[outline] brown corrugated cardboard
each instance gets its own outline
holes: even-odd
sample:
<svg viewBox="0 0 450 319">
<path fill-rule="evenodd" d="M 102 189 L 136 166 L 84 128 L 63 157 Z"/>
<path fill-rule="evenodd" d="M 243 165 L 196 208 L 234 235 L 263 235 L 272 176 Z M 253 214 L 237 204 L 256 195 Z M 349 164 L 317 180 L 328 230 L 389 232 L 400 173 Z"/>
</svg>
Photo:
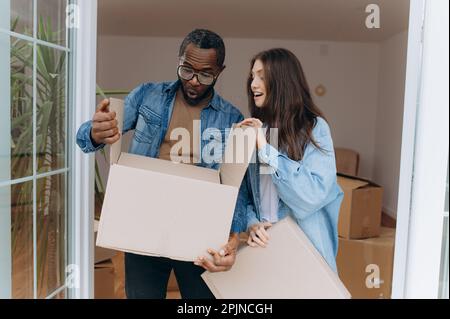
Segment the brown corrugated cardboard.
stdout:
<svg viewBox="0 0 450 319">
<path fill-rule="evenodd" d="M 207 248 L 218 249 L 227 242 L 239 188 L 256 145 L 256 131 L 250 128 L 242 129 L 234 128 L 230 133 L 224 154 L 227 164 L 223 163 L 218 171 L 210 169 L 120 152 L 121 139 L 111 147 L 111 166 L 101 216 L 97 241 L 97 246 L 144 255 L 161 256 L 179 260 L 192 261 L 198 256 L 205 254 Z M 123 100 L 110 99 L 110 109 L 117 112 L 119 124 L 124 121 L 120 117 Z M 238 143 L 247 138 L 247 148 Z M 237 154 L 237 160 L 230 164 L 233 154 Z M 243 159 L 247 161 L 237 162 Z"/>
<path fill-rule="evenodd" d="M 335 148 L 336 168 L 338 173 L 354 176 L 358 176 L 359 166 L 359 157 L 360 159 L 359 153 L 353 150 L 344 148 Z"/>
<path fill-rule="evenodd" d="M 350 176 L 339 174 L 337 179 L 340 186 L 344 192 L 344 198 L 340 209 L 338 231 L 340 237 L 350 239 L 359 239 L 375 237 L 379 236 L 380 232 L 381 222 L 382 204 L 383 188 L 368 180 Z"/>
<path fill-rule="evenodd" d="M 117 255 L 117 252 L 113 250 L 95 246 L 94 252 L 94 263 L 96 264 L 110 259 Z M 94 220 L 94 244 L 96 243 L 98 227 L 98 223 L 100 223 L 96 220 Z"/>
<path fill-rule="evenodd" d="M 270 241 L 266 248 L 246 246 L 238 251 L 236 261 L 230 271 L 226 272 L 213 273 L 205 272 L 202 277 L 216 298 L 259 299 L 270 298 L 278 299 L 283 298 L 307 299 L 318 298 L 322 299 L 335 298 L 350 298 L 350 295 L 338 277 L 328 265 L 293 219 L 289 217 L 277 223 L 269 229 Z"/>
<path fill-rule="evenodd" d="M 386 298 L 390 298 L 391 293 L 393 264 L 395 233 L 395 229 L 382 227 L 380 237 L 361 240 L 339 239 L 339 248 L 337 258 L 337 263 L 339 275 L 342 280 L 351 293 L 353 298 L 365 299 Z"/>
<path fill-rule="evenodd" d="M 94 299 L 114 299 L 115 297 L 114 285 L 115 283 L 114 267 L 112 262 L 113 261 L 109 260 L 104 262 L 96 264 L 94 270 Z"/>
</svg>

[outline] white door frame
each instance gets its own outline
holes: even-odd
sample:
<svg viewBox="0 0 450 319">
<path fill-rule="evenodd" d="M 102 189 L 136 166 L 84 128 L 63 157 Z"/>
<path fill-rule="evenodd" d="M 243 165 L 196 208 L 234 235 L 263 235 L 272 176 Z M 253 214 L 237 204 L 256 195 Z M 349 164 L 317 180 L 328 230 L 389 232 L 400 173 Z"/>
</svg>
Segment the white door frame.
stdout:
<svg viewBox="0 0 450 319">
<path fill-rule="evenodd" d="M 396 234 L 395 243 L 395 248 L 392 289 L 392 298 L 403 298 L 407 264 L 407 254 L 411 197 L 412 182 L 413 174 L 415 133 L 416 125 L 416 113 L 418 101 L 418 93 L 420 85 L 422 53 L 422 30 L 424 19 L 425 0 L 411 0 L 408 33 L 408 43 L 404 106 L 402 139 L 399 184 Z"/>
<path fill-rule="evenodd" d="M 438 29 L 442 20 L 434 18 L 446 1 L 448 17 L 448 0 L 411 0 L 408 45 L 408 57 L 406 79 L 398 206 L 392 297 L 399 298 L 422 296 L 437 297 L 439 276 L 441 232 L 435 231 L 442 228 L 440 205 L 444 203 L 444 193 L 433 196 L 420 196 L 425 187 L 438 185 L 445 189 L 446 174 L 439 176 L 442 165 L 446 168 L 448 159 L 448 19 L 446 32 Z M 71 262 L 79 269 L 79 289 L 69 289 L 69 298 L 93 298 L 93 262 L 94 258 L 93 243 L 94 179 L 94 156 L 83 154 L 75 144 L 76 129 L 93 115 L 95 104 L 97 19 L 97 0 L 77 1 L 79 12 L 79 25 L 75 31 L 74 60 L 74 86 L 72 91 L 74 95 L 71 158 L 73 164 L 71 190 L 73 197 L 71 204 L 71 238 L 74 245 L 70 251 Z M 443 38 L 447 40 L 447 68 L 439 67 L 436 61 L 443 53 L 438 51 L 438 44 Z M 428 77 L 439 69 L 445 80 L 437 83 Z M 442 112 L 442 104 L 434 103 L 446 93 L 446 116 Z M 443 143 L 438 153 L 434 145 L 438 139 Z M 439 136 L 442 132 L 446 135 Z"/>
<path fill-rule="evenodd" d="M 392 298 L 438 298 L 439 282 L 444 204 L 448 159 L 448 109 L 449 105 L 448 90 L 448 0 L 412 0 L 411 4 L 405 98 L 398 206 L 396 242 L 394 265 Z"/>
<path fill-rule="evenodd" d="M 81 124 L 91 118 L 95 110 L 96 74 L 97 19 L 97 0 L 79 0 L 74 2 L 78 9 L 76 16 L 73 43 L 73 54 L 71 62 L 72 76 L 72 93 L 73 99 L 71 128 L 70 154 L 73 165 L 71 180 L 69 187 L 72 197 L 70 205 L 71 216 L 69 234 L 72 243 L 69 258 L 71 266 L 68 270 L 67 276 L 71 279 L 68 283 L 69 298 L 81 298 L 85 299 L 94 297 L 94 233 L 93 229 L 94 209 L 94 154 L 85 155 L 76 144 L 76 133 Z"/>
</svg>

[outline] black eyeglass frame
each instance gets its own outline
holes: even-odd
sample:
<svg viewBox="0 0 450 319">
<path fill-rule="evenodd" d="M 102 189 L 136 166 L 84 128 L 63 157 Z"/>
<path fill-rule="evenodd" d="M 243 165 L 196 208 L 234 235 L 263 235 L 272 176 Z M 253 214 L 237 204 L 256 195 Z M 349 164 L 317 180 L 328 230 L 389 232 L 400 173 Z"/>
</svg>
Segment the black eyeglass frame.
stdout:
<svg viewBox="0 0 450 319">
<path fill-rule="evenodd" d="M 177 72 L 178 76 L 184 80 L 189 81 L 193 79 L 195 75 L 196 77 L 197 75 L 197 80 L 203 85 L 211 85 L 217 80 L 218 74 L 216 75 L 203 71 L 200 71 L 193 68 L 182 64 L 177 67 Z M 193 72 L 191 77 L 190 78 L 186 78 L 182 76 L 180 70 L 181 68 L 185 68 L 193 70 L 191 71 Z M 202 78 L 202 73 L 205 74 L 212 76 L 212 80 L 211 83 L 204 83 L 200 78 Z"/>
</svg>

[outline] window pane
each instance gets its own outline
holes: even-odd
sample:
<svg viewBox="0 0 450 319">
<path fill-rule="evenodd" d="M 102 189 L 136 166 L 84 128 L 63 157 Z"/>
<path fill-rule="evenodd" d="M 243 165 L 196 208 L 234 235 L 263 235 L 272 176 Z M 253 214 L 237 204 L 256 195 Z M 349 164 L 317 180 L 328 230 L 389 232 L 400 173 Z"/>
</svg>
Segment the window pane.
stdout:
<svg viewBox="0 0 450 319">
<path fill-rule="evenodd" d="M 2 115 L 0 118 L 0 136 L 9 137 L 11 132 L 10 122 L 11 123 L 10 117 L 11 105 L 10 95 L 11 87 L 11 67 L 10 58 L 11 54 L 10 41 L 10 37 L 4 33 L 0 33 L 0 92 L 7 92 L 0 95 L 0 112 Z M 0 181 L 11 179 L 11 138 L 4 138 L 0 140 Z M 6 218 L 9 220 L 9 212 Z M 8 203 L 8 211 L 10 206 Z"/>
<path fill-rule="evenodd" d="M 11 22 L 10 27 L 11 31 L 31 36 L 33 35 L 33 0 L 10 0 L 11 10 L 10 18 Z"/>
<path fill-rule="evenodd" d="M 11 91 L 11 148 L 11 178 L 15 179 L 32 175 L 33 164 L 33 150 L 32 99 L 33 46 L 31 42 L 21 40 L 11 37 L 10 46 L 11 44 L 11 71 L 10 75 Z"/>
<path fill-rule="evenodd" d="M 38 45 L 37 50 L 37 146 L 37 167 L 39 173 L 56 170 L 64 167 L 65 163 L 65 96 L 66 84 L 65 80 L 66 52 L 45 46 Z"/>
<path fill-rule="evenodd" d="M 65 253 L 66 249 L 65 238 L 65 200 L 66 194 L 65 177 L 64 173 L 43 178 L 37 180 L 37 260 L 38 282 L 38 298 L 45 298 L 65 283 Z"/>
<path fill-rule="evenodd" d="M 33 181 L 11 186 L 11 241 L 12 263 L 12 297 L 17 299 L 26 298 L 33 298 L 33 266 L 34 262 L 33 255 Z"/>
<path fill-rule="evenodd" d="M 66 45 L 66 30 L 65 25 L 66 15 L 65 13 L 67 2 L 66 0 L 38 0 L 37 3 L 38 31 L 38 39 L 57 44 L 64 46 Z"/>
</svg>

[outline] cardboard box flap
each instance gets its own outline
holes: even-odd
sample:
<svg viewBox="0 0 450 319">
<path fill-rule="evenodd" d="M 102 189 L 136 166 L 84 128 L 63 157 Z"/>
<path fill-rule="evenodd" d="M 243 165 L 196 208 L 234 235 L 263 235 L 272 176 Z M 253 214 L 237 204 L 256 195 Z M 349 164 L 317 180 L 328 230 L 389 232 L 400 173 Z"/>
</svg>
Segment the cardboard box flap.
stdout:
<svg viewBox="0 0 450 319">
<path fill-rule="evenodd" d="M 365 241 L 363 242 L 368 243 L 380 245 L 392 244 L 392 239 L 395 238 L 396 231 L 394 228 L 380 227 L 380 235 L 377 237 L 364 239 L 360 239 L 360 241 Z"/>
<path fill-rule="evenodd" d="M 112 269 L 114 268 L 114 265 L 111 259 L 98 263 L 96 263 L 94 267 L 97 269 L 109 268 Z"/>
<path fill-rule="evenodd" d="M 120 99 L 111 98 L 109 99 L 110 101 L 109 110 L 112 111 L 116 112 L 116 118 L 118 122 L 118 125 L 119 131 L 121 135 L 118 141 L 111 145 L 110 146 L 110 165 L 117 163 L 121 153 L 122 141 L 123 124 L 124 118 L 124 101 Z"/>
<path fill-rule="evenodd" d="M 118 164 L 135 168 L 148 170 L 161 173 L 200 180 L 217 184 L 220 184 L 219 174 L 217 170 L 179 163 L 172 162 L 170 161 L 157 159 L 149 157 L 126 153 L 122 153 L 117 163 Z"/>
<path fill-rule="evenodd" d="M 221 182 L 223 184 L 239 188 L 244 177 L 249 164 L 254 158 L 254 154 L 256 146 L 256 137 L 257 131 L 255 128 L 246 126 L 244 127 L 238 127 L 234 125 L 227 139 L 222 163 L 219 170 Z"/>
<path fill-rule="evenodd" d="M 343 177 L 349 179 L 360 181 L 372 186 L 381 187 L 380 185 L 368 179 L 362 177 L 349 175 L 341 173 L 337 173 L 338 178 L 339 177 Z"/>
<path fill-rule="evenodd" d="M 369 185 L 369 183 L 365 181 L 362 181 L 357 179 L 353 179 L 347 178 L 340 176 L 337 177 L 339 185 L 344 189 L 352 189 L 350 190 L 356 189 Z"/>
</svg>

